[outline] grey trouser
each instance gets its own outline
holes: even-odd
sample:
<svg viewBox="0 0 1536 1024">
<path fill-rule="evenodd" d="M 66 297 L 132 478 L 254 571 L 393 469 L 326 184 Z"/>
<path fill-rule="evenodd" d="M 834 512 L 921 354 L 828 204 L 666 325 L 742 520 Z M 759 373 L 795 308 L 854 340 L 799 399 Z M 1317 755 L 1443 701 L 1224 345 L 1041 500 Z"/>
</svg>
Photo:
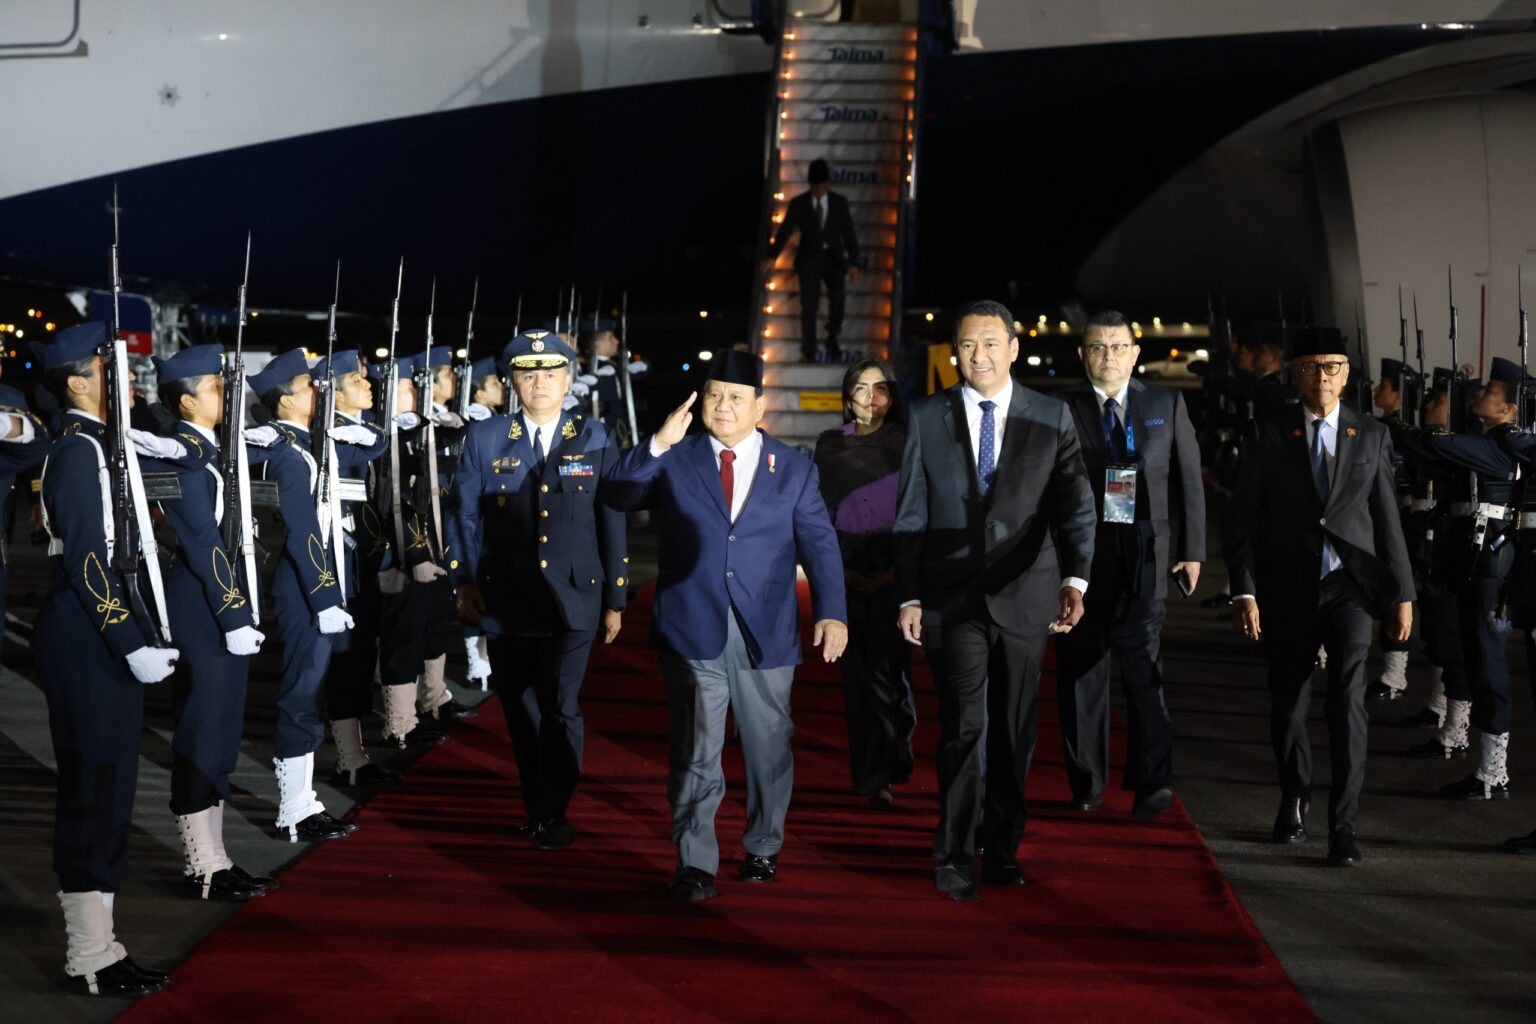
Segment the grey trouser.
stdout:
<svg viewBox="0 0 1536 1024">
<path fill-rule="evenodd" d="M 719 658 L 695 661 L 664 652 L 660 660 L 667 683 L 670 727 L 668 795 L 673 814 L 673 840 L 678 844 L 680 864 L 716 874 L 720 862 L 713 821 L 726 790 L 721 762 L 728 708 L 733 711 L 742 746 L 747 790 L 747 824 L 742 844 L 749 855 L 774 856 L 783 844 L 785 820 L 793 786 L 790 703 L 794 666 L 763 670 L 753 669 L 745 641 L 734 613 L 729 616 L 727 641 Z"/>
</svg>

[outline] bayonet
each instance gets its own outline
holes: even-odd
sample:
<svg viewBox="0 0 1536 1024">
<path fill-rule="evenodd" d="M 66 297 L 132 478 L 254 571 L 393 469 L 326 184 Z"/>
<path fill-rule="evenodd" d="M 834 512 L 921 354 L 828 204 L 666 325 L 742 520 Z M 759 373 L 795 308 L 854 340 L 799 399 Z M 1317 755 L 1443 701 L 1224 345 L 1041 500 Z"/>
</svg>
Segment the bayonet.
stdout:
<svg viewBox="0 0 1536 1024">
<path fill-rule="evenodd" d="M 328 311 L 327 344 L 323 376 L 319 383 L 321 394 L 318 429 L 311 421 L 311 440 L 316 466 L 316 515 L 323 549 L 335 564 L 335 574 L 341 597 L 341 607 L 346 608 L 345 533 L 339 495 L 339 476 L 332 433 L 335 425 L 336 379 L 333 361 L 336 340 L 336 323 L 339 298 L 340 260 L 336 265 L 333 299 Z"/>
<path fill-rule="evenodd" d="M 246 592 L 254 622 L 260 622 L 259 583 L 257 571 L 249 459 L 242 434 L 246 408 L 246 380 L 243 356 L 243 334 L 247 324 L 247 307 L 252 238 L 248 230 L 243 278 L 238 291 L 238 316 L 234 352 L 226 358 L 223 377 L 225 388 L 221 444 L 222 475 L 224 483 L 224 506 L 221 524 L 221 535 L 226 553 L 235 553 L 244 569 Z"/>
</svg>

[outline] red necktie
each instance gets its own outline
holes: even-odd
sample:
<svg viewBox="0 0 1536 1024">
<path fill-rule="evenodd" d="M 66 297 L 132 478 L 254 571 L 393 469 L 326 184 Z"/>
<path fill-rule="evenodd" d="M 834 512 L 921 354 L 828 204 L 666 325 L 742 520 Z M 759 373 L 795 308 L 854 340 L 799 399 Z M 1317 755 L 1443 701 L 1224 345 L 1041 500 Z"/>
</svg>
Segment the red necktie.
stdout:
<svg viewBox="0 0 1536 1024">
<path fill-rule="evenodd" d="M 734 479 L 733 463 L 736 458 L 736 453 L 728 449 L 723 449 L 720 454 L 721 464 L 720 470 L 721 482 L 728 516 L 733 505 Z"/>
</svg>

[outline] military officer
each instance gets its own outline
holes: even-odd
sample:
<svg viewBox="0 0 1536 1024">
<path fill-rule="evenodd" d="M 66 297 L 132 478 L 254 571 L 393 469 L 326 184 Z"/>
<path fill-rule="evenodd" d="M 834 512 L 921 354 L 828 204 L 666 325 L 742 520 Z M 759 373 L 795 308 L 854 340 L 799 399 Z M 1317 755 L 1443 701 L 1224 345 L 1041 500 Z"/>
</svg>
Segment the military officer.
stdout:
<svg viewBox="0 0 1536 1024">
<path fill-rule="evenodd" d="M 221 346 L 210 344 L 186 348 L 167 359 L 155 358 L 161 404 L 179 418 L 172 436 L 182 449 L 180 458 L 162 460 L 157 467 L 176 475 L 180 486 L 180 499 L 160 502 L 161 511 L 176 536 L 176 549 L 164 583 L 172 633 L 182 654 L 173 682 L 175 719 L 170 805 L 184 845 L 184 883 L 191 893 L 203 899 L 242 902 L 277 887 L 272 877 L 251 875 L 232 861 L 223 844 L 223 813 L 241 746 L 249 657 L 258 652 L 265 637 L 255 626 L 246 583 L 224 544 L 219 527 L 225 488 L 235 485 L 220 475 L 218 427 L 225 411 Z M 145 461 L 146 473 L 156 465 Z"/>
<path fill-rule="evenodd" d="M 125 877 L 143 717 L 142 684 L 158 682 L 173 672 L 179 651 L 157 646 L 152 627 L 134 616 L 124 581 L 114 569 L 113 501 L 100 472 L 108 442 L 102 351 L 108 334 L 105 323 L 89 322 L 59 332 L 48 344 L 33 343 L 46 386 L 62 408 L 59 434 L 42 472 L 42 501 L 54 585 L 40 611 L 33 640 L 39 680 L 45 694 L 58 776 L 53 852 L 67 941 L 66 973 L 74 986 L 92 994 L 137 996 L 165 988 L 169 974 L 136 966 L 114 934 L 115 897 Z"/>
<path fill-rule="evenodd" d="M 592 643 L 599 632 L 606 644 L 617 637 L 626 600 L 626 544 L 624 515 L 600 503 L 620 453 L 614 438 L 600 422 L 561 411 L 575 367 L 575 353 L 555 335 L 536 331 L 515 337 L 503 353 L 522 412 L 483 420 L 470 427 L 454 484 L 452 508 L 462 549 L 453 570 L 460 616 L 479 625 L 488 638 L 494 690 L 499 694 L 515 750 L 527 819 L 517 833 L 530 836 L 538 849 L 556 849 L 572 845 L 575 832 L 565 816 L 582 766 L 583 732 L 578 696 Z"/>
<path fill-rule="evenodd" d="M 277 484 L 286 537 L 272 583 L 273 608 L 283 649 L 283 668 L 277 696 L 274 760 L 280 798 L 276 826 L 292 842 L 341 838 L 356 830 L 356 826 L 328 815 L 313 788 L 314 754 L 324 739 L 322 695 L 331 653 L 331 638 L 353 626 L 337 576 L 336 554 L 323 539 L 316 508 L 318 470 L 310 428 L 318 406 L 303 348 L 281 352 L 248 381 L 270 419 L 267 429 L 247 432 L 252 469 Z"/>
</svg>

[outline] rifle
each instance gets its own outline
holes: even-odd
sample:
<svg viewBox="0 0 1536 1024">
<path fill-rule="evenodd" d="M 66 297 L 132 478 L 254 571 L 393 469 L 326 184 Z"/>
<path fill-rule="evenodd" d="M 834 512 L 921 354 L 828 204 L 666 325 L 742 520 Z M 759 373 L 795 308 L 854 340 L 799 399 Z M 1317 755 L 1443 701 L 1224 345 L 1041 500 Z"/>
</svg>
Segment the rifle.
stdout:
<svg viewBox="0 0 1536 1024">
<path fill-rule="evenodd" d="M 627 288 L 622 292 L 620 318 L 620 330 L 619 371 L 625 406 L 626 419 L 629 430 L 629 445 L 638 444 L 638 436 L 635 405 L 631 385 L 629 361 L 630 357 L 627 328 Z"/>
<path fill-rule="evenodd" d="M 1360 314 L 1360 307 L 1358 299 L 1355 304 L 1355 322 L 1358 347 L 1362 364 L 1362 370 L 1359 387 L 1360 400 L 1359 407 L 1362 413 L 1369 414 L 1373 406 L 1373 390 L 1370 372 L 1372 367 Z"/>
<path fill-rule="evenodd" d="M 316 467 L 316 514 L 322 549 L 334 560 L 342 607 L 346 609 L 345 536 L 339 494 L 339 476 L 331 433 L 334 426 L 336 399 L 336 380 L 333 362 L 339 289 L 340 262 L 338 259 L 332 301 L 329 309 L 325 373 L 318 385 L 321 395 L 319 427 L 311 420 L 311 441 Z"/>
<path fill-rule="evenodd" d="M 112 295 L 112 322 L 102 350 L 106 436 L 104 451 L 112 503 L 109 563 L 124 585 L 129 601 L 129 610 L 148 643 L 156 647 L 172 643 L 156 542 L 140 466 L 130 436 L 131 378 L 126 347 L 121 336 L 119 300 L 121 294 L 119 211 L 118 192 L 114 183 L 113 204 L 113 240 L 110 251 L 110 268 Z M 153 614 L 145 602 L 140 584 L 141 569 L 147 577 L 154 605 Z"/>
<path fill-rule="evenodd" d="M 1404 311 L 1401 282 L 1398 289 L 1400 333 L 1401 367 L 1396 381 L 1400 404 L 1400 416 L 1405 426 L 1414 426 L 1422 423 L 1422 416 L 1416 417 L 1410 414 L 1412 410 L 1405 390 L 1408 359 L 1407 336 L 1407 322 Z M 1427 383 L 1421 379 L 1420 384 L 1421 395 L 1424 391 Z"/>
<path fill-rule="evenodd" d="M 389 479 L 388 508 L 393 524 L 397 568 L 403 571 L 405 551 L 400 476 L 399 430 L 397 425 L 399 369 L 396 357 L 396 345 L 399 328 L 399 312 L 403 274 L 403 259 L 402 255 L 397 275 L 397 292 L 393 302 L 388 356 L 382 376 L 383 389 L 379 399 L 380 405 L 381 425 L 389 434 Z"/>
<path fill-rule="evenodd" d="M 1416 355 L 1419 379 L 1423 381 L 1425 376 L 1424 363 L 1424 334 L 1419 322 L 1417 309 L 1416 290 L 1411 296 L 1416 344 Z M 1456 405 L 1460 390 L 1456 385 L 1454 370 L 1447 398 L 1453 403 L 1449 408 L 1449 428 L 1454 432 L 1460 430 Z M 1420 406 L 1418 412 L 1418 422 L 1422 424 L 1424 420 L 1424 406 L 1428 389 L 1420 388 Z"/>
<path fill-rule="evenodd" d="M 502 374 L 501 378 L 503 386 L 503 411 L 508 414 L 516 412 L 516 397 L 513 389 L 511 371 L 509 367 L 502 367 L 498 358 L 498 372 Z M 520 291 L 517 298 L 514 322 L 513 338 L 518 337 L 521 333 L 521 315 L 523 304 L 523 297 Z"/>
<path fill-rule="evenodd" d="M 1459 313 L 1454 301 L 1451 267 L 1448 263 L 1447 276 L 1449 315 L 1450 321 L 1449 334 L 1453 388 L 1458 397 L 1463 393 L 1466 379 L 1460 368 L 1458 347 L 1459 333 Z M 1451 408 L 1452 425 L 1453 429 L 1460 429 L 1456 424 L 1458 415 L 1454 404 Z M 1465 412 L 1460 413 L 1460 421 L 1464 427 Z"/>
<path fill-rule="evenodd" d="M 1517 294 L 1519 325 L 1518 345 L 1521 359 L 1521 378 L 1519 386 L 1519 400 L 1517 408 L 1517 424 L 1522 432 L 1530 429 L 1532 418 L 1527 406 L 1531 397 L 1527 389 L 1528 351 L 1529 344 L 1528 315 L 1523 303 L 1523 267 L 1517 267 Z"/>
<path fill-rule="evenodd" d="M 588 372 L 596 378 L 597 364 L 597 352 L 596 341 L 602 294 L 600 286 L 597 293 L 597 299 L 592 312 L 592 337 L 588 353 Z M 591 414 L 594 419 L 601 419 L 602 409 L 595 378 L 590 394 L 591 404 Z"/>
<path fill-rule="evenodd" d="M 221 535 L 225 551 L 237 553 L 244 567 L 247 595 L 254 621 L 260 622 L 259 600 L 260 582 L 257 569 L 248 453 L 242 437 L 246 408 L 246 378 L 243 357 L 243 333 L 247 323 L 247 301 L 252 235 L 248 232 L 244 275 L 238 293 L 238 317 L 235 350 L 226 360 L 223 375 L 225 392 L 220 442 L 221 474 L 224 484 L 224 507 L 221 522 Z"/>
<path fill-rule="evenodd" d="M 434 545 L 432 549 L 434 556 L 442 556 L 441 508 L 435 430 L 435 425 L 432 419 L 436 373 L 430 364 L 433 344 L 433 319 L 435 311 L 435 298 L 436 282 L 434 276 L 426 321 L 425 346 L 422 367 L 417 376 L 417 385 L 422 418 L 421 437 L 418 443 L 421 463 L 418 473 L 419 486 L 424 490 L 428 498 L 424 511 L 430 518 L 427 528 L 427 535 Z"/>
<path fill-rule="evenodd" d="M 471 306 L 467 320 L 463 359 L 456 369 L 455 411 L 460 418 L 467 421 L 468 417 L 468 408 L 471 403 L 473 344 L 474 333 L 473 324 L 478 298 L 478 275 L 474 283 Z M 456 451 L 462 448 L 463 435 L 455 445 Z"/>
</svg>

